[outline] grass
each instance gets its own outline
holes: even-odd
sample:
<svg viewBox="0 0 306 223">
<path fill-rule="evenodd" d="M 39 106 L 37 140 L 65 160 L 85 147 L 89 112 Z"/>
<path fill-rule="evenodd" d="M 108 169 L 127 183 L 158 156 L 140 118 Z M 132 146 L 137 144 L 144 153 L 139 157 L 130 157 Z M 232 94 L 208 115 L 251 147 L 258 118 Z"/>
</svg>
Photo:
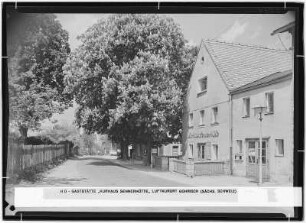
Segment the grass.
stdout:
<svg viewBox="0 0 306 223">
<path fill-rule="evenodd" d="M 58 158 L 43 164 L 39 164 L 35 166 L 27 168 L 24 170 L 13 179 L 14 183 L 17 183 L 23 180 L 26 181 L 33 183 L 34 183 L 42 179 L 43 177 L 43 173 L 48 170 L 53 168 L 63 163 L 67 158 L 61 157 L 63 158 Z"/>
</svg>

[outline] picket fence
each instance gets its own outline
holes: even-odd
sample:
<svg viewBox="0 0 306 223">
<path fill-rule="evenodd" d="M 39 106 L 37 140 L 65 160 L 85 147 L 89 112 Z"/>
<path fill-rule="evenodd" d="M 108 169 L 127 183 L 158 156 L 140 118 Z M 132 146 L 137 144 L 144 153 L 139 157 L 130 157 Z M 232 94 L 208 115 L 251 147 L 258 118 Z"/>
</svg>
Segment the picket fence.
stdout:
<svg viewBox="0 0 306 223">
<path fill-rule="evenodd" d="M 24 145 L 20 143 L 16 142 L 8 142 L 7 159 L 7 177 L 9 177 L 19 173 L 28 168 L 35 166 L 39 164 L 45 164 L 53 160 L 64 157 L 69 155 L 70 150 L 68 144 L 62 145 Z"/>
</svg>

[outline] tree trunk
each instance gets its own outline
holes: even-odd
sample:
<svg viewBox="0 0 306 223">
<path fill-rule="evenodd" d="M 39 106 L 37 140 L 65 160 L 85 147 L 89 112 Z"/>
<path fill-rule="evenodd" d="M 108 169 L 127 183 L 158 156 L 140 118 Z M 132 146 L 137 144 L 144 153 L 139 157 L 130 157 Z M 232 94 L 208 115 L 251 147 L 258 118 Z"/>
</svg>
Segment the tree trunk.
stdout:
<svg viewBox="0 0 306 223">
<path fill-rule="evenodd" d="M 151 165 L 151 150 L 152 144 L 150 140 L 149 140 L 147 144 L 146 143 L 146 148 L 147 154 L 145 164 L 147 166 Z"/>
<path fill-rule="evenodd" d="M 122 142 L 120 143 L 121 151 L 121 159 L 123 160 L 127 160 L 128 158 L 128 143 L 124 142 Z"/>
<path fill-rule="evenodd" d="M 23 126 L 20 126 L 19 129 L 22 139 L 25 140 L 27 137 L 28 128 Z"/>
</svg>

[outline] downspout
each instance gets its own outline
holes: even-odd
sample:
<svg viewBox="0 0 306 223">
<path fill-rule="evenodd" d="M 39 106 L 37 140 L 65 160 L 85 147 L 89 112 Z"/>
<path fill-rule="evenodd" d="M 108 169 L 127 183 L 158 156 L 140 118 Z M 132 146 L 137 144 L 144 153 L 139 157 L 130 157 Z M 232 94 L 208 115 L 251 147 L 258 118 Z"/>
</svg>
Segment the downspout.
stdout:
<svg viewBox="0 0 306 223">
<path fill-rule="evenodd" d="M 230 148 L 230 175 L 233 175 L 234 164 L 233 155 L 233 108 L 232 95 L 233 94 L 229 93 L 229 132 Z"/>
</svg>

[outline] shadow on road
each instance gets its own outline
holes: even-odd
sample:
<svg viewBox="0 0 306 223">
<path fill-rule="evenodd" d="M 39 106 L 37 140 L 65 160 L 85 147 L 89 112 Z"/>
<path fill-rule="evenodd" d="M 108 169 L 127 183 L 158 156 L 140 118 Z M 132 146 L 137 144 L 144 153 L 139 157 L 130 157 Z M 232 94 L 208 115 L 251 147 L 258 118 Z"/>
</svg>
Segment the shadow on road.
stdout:
<svg viewBox="0 0 306 223">
<path fill-rule="evenodd" d="M 73 160 L 105 160 L 101 157 L 92 157 L 88 156 L 90 157 L 71 157 L 68 159 Z"/>
<path fill-rule="evenodd" d="M 97 161 L 88 163 L 87 165 L 103 166 L 115 166 L 127 169 L 132 169 L 125 166 L 112 162 L 105 160 L 100 160 L 102 161 Z"/>
</svg>

